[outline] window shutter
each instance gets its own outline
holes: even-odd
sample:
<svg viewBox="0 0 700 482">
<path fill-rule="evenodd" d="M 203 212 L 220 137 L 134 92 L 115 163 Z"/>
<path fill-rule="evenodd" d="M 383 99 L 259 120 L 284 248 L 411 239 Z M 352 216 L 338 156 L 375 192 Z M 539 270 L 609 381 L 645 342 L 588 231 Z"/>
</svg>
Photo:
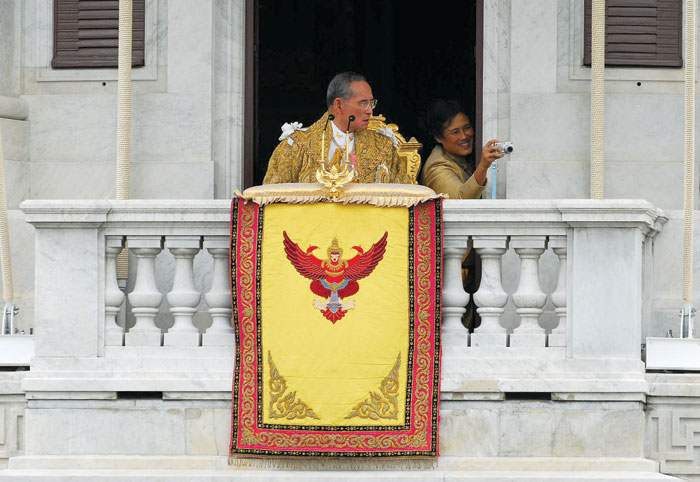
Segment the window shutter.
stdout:
<svg viewBox="0 0 700 482">
<path fill-rule="evenodd" d="M 118 59 L 118 28 L 119 0 L 54 0 L 54 56 L 51 64 L 53 68 L 117 67 Z M 144 66 L 145 12 L 145 0 L 133 0 L 132 51 L 132 66 Z"/>
<path fill-rule="evenodd" d="M 606 4 L 605 61 L 606 66 L 663 67 L 682 67 L 682 6 L 680 0 L 607 0 Z M 585 0 L 584 29 L 584 65 L 591 66 L 591 0 Z"/>
</svg>

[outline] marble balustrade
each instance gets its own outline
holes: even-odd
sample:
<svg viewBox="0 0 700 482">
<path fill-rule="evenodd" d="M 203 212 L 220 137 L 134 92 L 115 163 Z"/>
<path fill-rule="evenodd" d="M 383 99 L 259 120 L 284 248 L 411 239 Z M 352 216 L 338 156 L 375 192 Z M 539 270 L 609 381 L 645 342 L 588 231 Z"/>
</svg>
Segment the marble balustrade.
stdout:
<svg viewBox="0 0 700 482">
<path fill-rule="evenodd" d="M 642 201 L 621 200 L 600 202 L 585 200 L 496 200 L 460 201 L 446 200 L 444 204 L 444 248 L 443 345 L 446 353 L 463 353 L 480 348 L 536 349 L 549 348 L 551 354 L 568 357 L 596 352 L 597 338 L 607 335 L 620 340 L 625 346 L 626 356 L 632 356 L 636 348 L 621 333 L 630 329 L 638 334 L 642 310 L 642 287 L 647 271 L 645 263 L 649 263 L 649 246 L 666 219 L 661 211 Z M 481 257 L 481 278 L 478 290 L 470 295 L 462 287 L 461 259 L 472 248 Z M 480 325 L 469 332 L 461 321 L 471 295 L 481 320 Z M 618 335 L 616 326 L 605 326 L 605 321 L 619 316 L 629 324 Z M 553 324 L 547 326 L 540 321 L 547 302 Z M 510 290 L 505 289 L 504 274 L 508 274 L 513 282 Z M 504 313 L 510 308 L 516 316 L 505 321 Z M 550 262 L 542 270 L 544 254 L 550 255 Z M 603 349 L 602 353 L 613 355 L 615 350 Z M 550 286 L 548 292 L 543 291 L 543 285 Z M 599 324 L 600 330 L 589 330 Z"/>
<path fill-rule="evenodd" d="M 445 282 L 443 304 L 443 333 L 449 346 L 459 350 L 468 347 L 565 347 L 567 310 L 566 299 L 567 259 L 567 237 L 565 233 L 552 235 L 502 234 L 491 234 L 455 237 L 450 237 L 445 247 Z M 462 258 L 471 249 L 477 252 L 481 260 L 481 280 L 477 291 L 472 294 L 465 293 L 460 283 Z M 559 260 L 556 275 L 557 283 L 555 289 L 549 294 L 545 293 L 540 285 L 540 277 L 553 273 L 540 273 L 540 258 L 547 249 L 555 251 Z M 503 258 L 508 250 L 514 251 L 519 258 L 519 267 L 514 262 L 504 268 L 519 271 L 517 290 L 507 294 L 502 283 Z M 468 331 L 461 320 L 471 295 L 481 319 L 480 325 Z M 558 318 L 556 326 L 549 330 L 539 322 L 547 299 L 551 300 Z M 509 327 L 500 321 L 509 298 L 513 303 L 519 322 L 517 326 Z"/>
<path fill-rule="evenodd" d="M 195 235 L 134 235 L 128 236 L 106 235 L 105 268 L 105 345 L 113 346 L 234 346 L 234 341 L 228 261 L 229 239 L 226 235 L 199 236 Z M 156 282 L 157 274 L 155 258 L 166 251 L 170 252 L 174 258 L 174 273 L 172 279 L 172 289 L 164 296 L 159 290 Z M 131 267 L 131 275 L 135 280 L 133 288 L 126 296 L 119 287 L 117 272 L 117 255 L 127 246 L 135 261 Z M 200 293 L 195 285 L 194 258 L 201 252 L 207 252 L 212 259 L 213 267 L 207 264 L 205 276 L 211 279 L 211 288 L 205 293 Z M 200 330 L 194 319 L 199 304 L 203 298 L 212 324 Z M 156 316 L 162 312 L 162 305 L 166 299 L 169 307 L 167 311 L 172 319 L 172 325 L 167 329 L 156 325 Z M 128 312 L 134 316 L 136 322 L 130 327 L 120 314 L 125 314 L 124 305 L 128 298 Z"/>
<path fill-rule="evenodd" d="M 456 392 L 567 391 L 573 375 L 583 381 L 590 372 L 628 373 L 629 390 L 638 391 L 643 368 L 641 360 L 642 323 L 653 258 L 653 240 L 666 220 L 663 212 L 644 200 L 445 200 L 443 207 L 444 234 L 443 239 L 443 390 Z M 111 360 L 131 371 L 125 360 L 158 355 L 166 372 L 168 357 L 185 358 L 196 352 L 212 359 L 230 359 L 234 342 L 228 272 L 229 200 L 196 200 L 66 201 L 32 200 L 21 204 L 27 220 L 36 230 L 36 361 L 49 360 L 55 368 L 57 357 L 84 360 Z M 461 259 L 470 247 L 481 256 L 481 282 L 475 293 L 467 294 L 462 287 Z M 117 279 L 117 254 L 128 245 L 130 275 L 126 290 L 122 290 Z M 460 320 L 472 295 L 482 323 L 470 333 Z M 601 384 L 589 389 L 602 392 L 609 384 L 601 375 Z M 228 362 L 211 361 L 223 373 Z M 582 381 L 574 392 L 589 390 Z M 548 375 L 554 382 L 541 384 Z"/>
</svg>

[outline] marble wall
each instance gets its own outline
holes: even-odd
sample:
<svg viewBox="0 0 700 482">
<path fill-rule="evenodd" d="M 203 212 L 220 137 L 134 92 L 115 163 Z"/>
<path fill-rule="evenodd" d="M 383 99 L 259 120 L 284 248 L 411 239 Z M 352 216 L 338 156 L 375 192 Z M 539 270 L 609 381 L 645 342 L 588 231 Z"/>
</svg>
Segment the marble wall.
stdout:
<svg viewBox="0 0 700 482">
<path fill-rule="evenodd" d="M 583 2 L 572 0 L 547 0 L 532 3 L 521 0 L 496 2 L 492 9 L 485 1 L 484 76 L 485 104 L 485 138 L 508 138 L 516 144 L 515 152 L 502 161 L 499 176 L 499 194 L 509 198 L 580 198 L 589 196 L 590 162 L 590 69 L 582 66 Z M 680 209 L 683 202 L 683 142 L 684 122 L 683 69 L 606 68 L 605 127 L 605 197 L 610 198 L 644 198 L 664 209 Z M 496 101 L 486 101 L 495 89 L 498 95 Z"/>
<path fill-rule="evenodd" d="M 513 199 L 568 198 L 589 198 L 590 183 L 590 69 L 583 66 L 583 2 L 572 0 L 544 0 L 536 3 L 520 0 L 484 1 L 484 138 L 510 139 L 516 146 L 514 153 L 499 162 L 498 196 Z M 612 68 L 605 69 L 605 198 L 646 199 L 669 213 L 670 222 L 650 245 L 647 256 L 653 256 L 653 272 L 644 288 L 654 296 L 645 301 L 644 332 L 652 336 L 662 336 L 671 328 L 677 336 L 678 313 L 682 303 L 682 256 L 683 208 L 684 90 L 683 69 L 659 68 Z M 695 283 L 694 298 L 700 297 L 700 285 Z M 700 201 L 696 180 L 695 209 Z M 700 279 L 700 270 L 695 267 L 695 279 Z M 700 139 L 700 128 L 696 128 L 696 136 Z M 696 234 L 700 227 L 696 219 Z"/>
<path fill-rule="evenodd" d="M 0 36 L 3 40 L 0 44 L 0 63 L 3 67 L 0 71 L 0 95 L 12 95 L 16 94 L 16 74 L 15 55 L 18 44 L 15 40 L 15 20 L 15 0 L 0 0 L 0 12 L 4 12 L 0 17 Z"/>
<path fill-rule="evenodd" d="M 27 372 L 0 372 L 0 468 L 6 463 L 6 459 L 10 457 L 22 454 L 24 447 L 25 434 L 24 431 L 24 413 L 27 404 L 24 392 L 21 388 L 21 382 Z"/>
<path fill-rule="evenodd" d="M 132 70 L 132 153 L 131 198 L 198 198 L 227 197 L 239 186 L 242 152 L 239 132 L 242 128 L 242 106 L 244 1 L 146 0 L 146 66 Z M 52 29 L 51 0 L 28 0 L 22 4 L 22 98 L 29 103 L 31 134 L 28 151 L 32 166 L 30 196 L 37 199 L 113 198 L 115 193 L 116 125 L 117 94 L 116 69 L 51 69 Z"/>
<path fill-rule="evenodd" d="M 650 392 L 646 413 L 647 425 L 646 423 L 647 441 L 646 448 L 647 456 L 660 461 L 660 472 L 676 475 L 686 480 L 700 481 L 700 377 L 694 374 L 651 374 L 647 377 L 650 385 Z"/>
<path fill-rule="evenodd" d="M 34 229 L 24 223 L 22 214 L 18 209 L 19 203 L 29 197 L 30 187 L 31 166 L 29 162 L 29 137 L 28 106 L 26 102 L 19 98 L 20 86 L 20 73 L 19 64 L 21 40 L 21 28 L 20 15 L 22 3 L 18 0 L 0 0 L 0 79 L 0 131 L 7 203 L 9 211 L 8 215 L 10 238 L 11 257 L 13 264 L 13 288 L 16 305 L 21 308 L 22 314 L 16 320 L 16 327 L 21 330 L 30 328 L 33 321 L 33 243 L 32 235 Z"/>
<path fill-rule="evenodd" d="M 227 456 L 230 439 L 230 394 L 221 393 L 221 399 L 187 401 L 151 399 L 35 401 L 26 412 L 26 455 L 32 455 L 207 455 Z M 643 457 L 644 416 L 641 404 L 630 402 L 565 402 L 509 401 L 505 402 L 443 402 L 440 414 L 440 455 L 447 457 Z M 46 438 L 47 431 L 55 435 Z"/>
<path fill-rule="evenodd" d="M 234 190 L 242 188 L 245 2 L 241 0 L 146 0 L 146 65 L 132 71 L 132 139 L 130 189 L 133 199 L 187 199 L 230 198 Z M 115 197 L 116 161 L 117 69 L 51 69 L 52 48 L 53 0 L 0 0 L 0 123 L 6 171 L 15 293 L 21 311 L 17 325 L 21 330 L 33 326 L 33 229 L 25 224 L 17 207 L 25 199 L 106 199 Z"/>
</svg>

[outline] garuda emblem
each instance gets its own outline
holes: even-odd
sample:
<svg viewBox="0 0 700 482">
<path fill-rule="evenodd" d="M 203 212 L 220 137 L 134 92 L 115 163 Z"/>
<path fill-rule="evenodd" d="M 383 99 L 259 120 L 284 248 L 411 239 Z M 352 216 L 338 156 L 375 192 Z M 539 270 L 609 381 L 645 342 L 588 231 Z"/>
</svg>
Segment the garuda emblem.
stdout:
<svg viewBox="0 0 700 482">
<path fill-rule="evenodd" d="M 342 259 L 343 250 L 339 245 L 338 240 L 334 238 L 327 250 L 327 259 L 319 259 L 311 253 L 319 247 L 311 245 L 304 251 L 290 239 L 286 232 L 283 232 L 285 253 L 290 262 L 301 275 L 311 280 L 310 290 L 324 300 L 314 299 L 314 306 L 329 320 L 334 324 L 344 316 L 348 310 L 354 308 L 355 301 L 346 299 L 359 291 L 359 285 L 357 281 L 370 275 L 381 260 L 385 252 L 388 232 L 378 241 L 366 252 L 360 245 L 351 247 L 359 254 L 350 259 Z"/>
</svg>

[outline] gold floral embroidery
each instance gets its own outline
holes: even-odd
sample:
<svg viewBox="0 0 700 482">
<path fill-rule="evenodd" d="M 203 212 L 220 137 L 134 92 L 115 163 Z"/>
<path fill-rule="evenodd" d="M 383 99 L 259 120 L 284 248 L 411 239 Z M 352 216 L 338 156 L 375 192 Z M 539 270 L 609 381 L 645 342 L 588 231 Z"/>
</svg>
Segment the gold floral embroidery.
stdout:
<svg viewBox="0 0 700 482">
<path fill-rule="evenodd" d="M 235 274 L 239 275 L 237 294 L 237 299 L 239 314 L 237 327 L 240 333 L 241 343 L 237 345 L 240 355 L 240 385 L 246 389 L 239 391 L 241 440 L 252 443 L 257 439 L 254 432 L 255 422 L 255 397 L 251 397 L 250 387 L 254 386 L 255 374 L 254 368 L 256 359 L 255 330 L 255 306 L 256 246 L 258 215 L 258 206 L 251 202 L 238 201 L 239 218 L 237 222 L 237 240 L 236 244 L 237 252 L 232 253 L 236 258 L 236 271 L 233 275 L 232 284 L 236 282 Z"/>
<path fill-rule="evenodd" d="M 316 172 L 322 152 L 329 152 L 331 136 L 327 136 L 323 150 L 321 143 L 328 113 L 325 113 L 320 119 L 310 126 L 305 131 L 297 130 L 286 140 L 281 142 L 270 157 L 268 169 L 262 184 L 293 183 L 316 183 Z M 383 135 L 368 129 L 355 131 L 355 149 L 358 174 L 352 182 L 359 183 L 372 183 L 376 181 L 376 173 L 380 164 L 384 163 L 392 175 L 391 182 L 409 184 L 414 182 L 406 173 L 406 163 L 399 156 L 391 141 Z"/>
<path fill-rule="evenodd" d="M 415 299 L 416 323 L 414 329 L 417 334 L 431 332 L 431 321 L 429 316 L 431 312 L 431 305 L 438 294 L 433 289 L 432 279 L 437 279 L 433 276 L 432 263 L 432 254 L 434 250 L 439 254 L 430 241 L 435 239 L 431 229 L 432 223 L 431 212 L 436 203 L 422 203 L 415 207 L 415 218 L 416 222 L 415 233 Z M 420 445 L 430 439 L 429 429 L 431 425 L 436 423 L 436 415 L 431 421 L 431 395 L 435 396 L 429 388 L 434 381 L 429 377 L 430 371 L 426 370 L 417 376 L 414 382 L 419 389 L 415 391 L 414 408 L 415 412 L 414 423 L 415 432 L 411 439 L 411 443 Z M 415 353 L 414 364 L 420 367 L 432 367 L 432 374 L 437 373 L 439 378 L 439 358 L 435 357 L 435 365 L 432 365 L 434 351 L 439 348 L 433 347 L 429 336 L 415 336 Z M 435 331 L 440 331 L 438 326 Z M 439 332 L 434 334 L 439 337 Z M 434 384 L 433 389 L 438 385 Z"/>
<path fill-rule="evenodd" d="M 268 350 L 268 356 L 270 371 L 270 378 L 269 383 L 270 393 L 269 414 L 270 418 L 278 419 L 283 418 L 288 420 L 297 419 L 302 419 L 307 417 L 319 420 L 319 418 L 311 408 L 307 406 L 305 402 L 296 399 L 296 392 L 292 391 L 285 394 L 288 388 L 285 378 L 280 375 L 272 359 L 270 352 Z"/>
<path fill-rule="evenodd" d="M 355 406 L 345 419 L 357 418 L 368 418 L 373 420 L 386 419 L 391 419 L 396 420 L 398 417 L 397 397 L 399 392 L 399 368 L 401 359 L 401 355 L 399 351 L 395 365 L 387 376 L 382 381 L 380 385 L 379 392 L 373 391 L 369 393 L 369 397 Z"/>
</svg>

